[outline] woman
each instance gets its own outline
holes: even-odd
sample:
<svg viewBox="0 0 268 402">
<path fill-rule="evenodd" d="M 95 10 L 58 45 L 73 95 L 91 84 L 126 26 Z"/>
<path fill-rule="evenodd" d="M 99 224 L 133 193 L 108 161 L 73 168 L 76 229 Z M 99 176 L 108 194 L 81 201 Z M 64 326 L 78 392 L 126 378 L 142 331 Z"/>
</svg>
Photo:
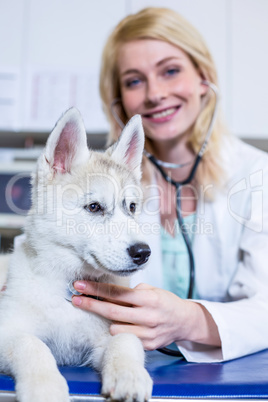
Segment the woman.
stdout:
<svg viewBox="0 0 268 402">
<path fill-rule="evenodd" d="M 103 296 L 107 301 L 96 300 L 83 297 L 73 297 L 73 303 L 80 308 L 100 314 L 113 321 L 110 331 L 113 335 L 122 332 L 132 332 L 142 340 L 144 348 L 148 350 L 163 347 L 175 342 L 188 361 L 211 362 L 233 359 L 268 347 L 268 301 L 267 297 L 268 271 L 266 267 L 266 250 L 268 242 L 268 210 L 267 206 L 268 172 L 268 162 L 267 155 L 228 135 L 218 115 L 205 153 L 191 182 L 181 188 L 180 208 L 193 249 L 195 264 L 194 300 L 186 300 L 189 284 L 189 268 L 187 251 L 182 236 L 176 222 L 176 192 L 174 186 L 167 182 L 155 167 L 145 157 L 143 180 L 146 196 L 141 228 L 151 228 L 146 235 L 153 252 L 147 268 L 132 282 L 137 285 L 132 289 L 122 288 L 102 284 L 75 282 L 76 289 L 86 294 Z M 111 127 L 111 141 L 115 140 L 121 132 L 118 122 L 126 123 L 130 117 L 136 114 L 141 114 L 146 138 L 145 149 L 159 160 L 181 166 L 163 167 L 164 171 L 175 181 L 183 181 L 189 176 L 197 154 L 205 138 L 215 107 L 215 97 L 207 82 L 217 85 L 217 77 L 214 63 L 200 34 L 186 21 L 173 11 L 167 9 L 147 8 L 122 20 L 109 38 L 104 49 L 100 82 L 101 96 Z"/>
</svg>

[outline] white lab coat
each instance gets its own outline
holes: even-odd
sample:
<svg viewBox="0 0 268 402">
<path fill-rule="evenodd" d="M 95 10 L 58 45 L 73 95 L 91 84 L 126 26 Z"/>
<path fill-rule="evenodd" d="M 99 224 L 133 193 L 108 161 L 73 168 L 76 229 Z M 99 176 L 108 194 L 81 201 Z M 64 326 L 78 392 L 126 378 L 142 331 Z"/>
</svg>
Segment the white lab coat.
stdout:
<svg viewBox="0 0 268 402">
<path fill-rule="evenodd" d="M 222 153 L 226 169 L 227 176 L 226 185 L 223 190 L 218 192 L 213 202 L 202 202 L 201 196 L 198 202 L 197 215 L 193 246 L 195 262 L 195 284 L 198 296 L 197 302 L 203 304 L 210 313 L 217 325 L 222 343 L 222 348 L 210 347 L 187 341 L 178 342 L 177 345 L 187 360 L 195 362 L 214 362 L 233 359 L 268 348 L 268 190 L 268 155 L 250 146 L 235 138 L 228 138 L 222 149 Z M 141 217 L 141 227 L 152 249 L 152 253 L 147 267 L 133 277 L 132 287 L 141 281 L 157 287 L 162 287 L 161 249 L 159 231 L 159 215 L 157 211 L 159 202 L 156 190 L 152 190 L 150 196 L 151 200 L 145 203 L 145 207 Z"/>
</svg>

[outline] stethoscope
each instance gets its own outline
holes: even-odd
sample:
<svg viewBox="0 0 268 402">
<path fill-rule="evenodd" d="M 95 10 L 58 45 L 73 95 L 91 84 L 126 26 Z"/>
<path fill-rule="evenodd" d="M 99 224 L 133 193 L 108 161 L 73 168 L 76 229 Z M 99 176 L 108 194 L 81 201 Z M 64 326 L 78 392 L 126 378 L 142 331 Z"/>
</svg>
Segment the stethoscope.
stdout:
<svg viewBox="0 0 268 402">
<path fill-rule="evenodd" d="M 181 211 L 181 192 L 182 186 L 190 183 L 194 177 L 198 166 L 203 156 L 211 136 L 218 111 L 219 105 L 219 92 L 217 86 L 209 81 L 203 80 L 202 84 L 206 85 L 215 93 L 215 104 L 213 114 L 204 140 L 196 156 L 191 170 L 187 178 L 182 181 L 175 181 L 165 172 L 163 168 L 174 169 L 181 168 L 189 164 L 189 162 L 182 164 L 176 164 L 162 161 L 158 159 L 144 149 L 144 154 L 158 170 L 166 181 L 175 187 L 176 193 L 176 213 L 178 222 L 187 250 L 189 258 L 189 266 L 190 270 L 189 287 L 187 296 L 188 300 L 193 298 L 193 294 L 195 278 L 195 266 L 193 253 L 190 239 L 184 223 Z M 118 97 L 111 103 L 111 110 L 115 119 L 122 129 L 124 128 L 124 124 L 116 112 L 114 107 L 119 101 Z M 165 354 L 178 357 L 183 357 L 180 351 L 174 350 L 167 348 L 159 348 L 158 351 Z"/>
</svg>

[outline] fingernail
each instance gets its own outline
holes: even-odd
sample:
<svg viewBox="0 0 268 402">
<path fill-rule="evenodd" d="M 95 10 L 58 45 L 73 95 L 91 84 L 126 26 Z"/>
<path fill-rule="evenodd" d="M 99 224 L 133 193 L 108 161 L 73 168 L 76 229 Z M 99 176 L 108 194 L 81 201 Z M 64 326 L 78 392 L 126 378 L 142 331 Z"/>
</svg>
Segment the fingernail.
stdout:
<svg viewBox="0 0 268 402">
<path fill-rule="evenodd" d="M 75 283 L 74 281 L 74 286 L 76 289 L 83 290 L 85 289 L 86 285 L 84 282 L 80 281 L 76 281 Z"/>
<path fill-rule="evenodd" d="M 76 306 L 80 306 L 82 302 L 82 298 L 78 296 L 74 296 L 72 299 L 72 303 Z"/>
</svg>

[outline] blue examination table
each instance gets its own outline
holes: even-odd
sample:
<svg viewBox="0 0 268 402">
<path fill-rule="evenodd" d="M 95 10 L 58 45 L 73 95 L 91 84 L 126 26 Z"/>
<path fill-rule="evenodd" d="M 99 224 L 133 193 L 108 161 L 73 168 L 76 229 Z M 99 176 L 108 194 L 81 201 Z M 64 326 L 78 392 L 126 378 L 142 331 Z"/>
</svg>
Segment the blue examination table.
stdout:
<svg viewBox="0 0 268 402">
<path fill-rule="evenodd" d="M 264 400 L 268 401 L 268 350 L 228 362 L 208 364 L 202 363 L 189 363 L 181 359 L 170 357 L 156 352 L 147 352 L 147 368 L 152 377 L 154 382 L 153 395 L 152 399 L 155 401 L 162 401 L 168 399 L 178 399 L 182 401 L 194 399 L 221 400 Z M 104 400 L 100 395 L 101 385 L 99 375 L 95 371 L 90 368 L 60 367 L 60 370 L 68 382 L 69 386 L 71 402 L 80 402 L 85 401 L 98 402 Z M 11 377 L 0 374 L 0 402 L 15 402 L 14 386 L 14 382 Z"/>
</svg>

